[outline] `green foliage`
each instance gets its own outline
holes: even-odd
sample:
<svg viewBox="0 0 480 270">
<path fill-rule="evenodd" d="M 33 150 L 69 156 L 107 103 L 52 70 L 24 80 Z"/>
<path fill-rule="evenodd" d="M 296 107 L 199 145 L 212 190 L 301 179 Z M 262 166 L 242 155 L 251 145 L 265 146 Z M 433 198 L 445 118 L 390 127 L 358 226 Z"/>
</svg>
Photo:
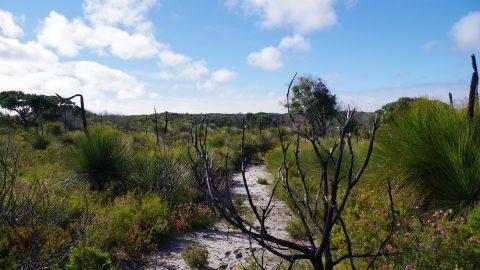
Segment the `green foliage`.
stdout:
<svg viewBox="0 0 480 270">
<path fill-rule="evenodd" d="M 55 136 L 61 135 L 63 132 L 63 128 L 61 124 L 56 122 L 50 122 L 45 124 L 45 130 L 48 131 L 46 132 Z"/>
<path fill-rule="evenodd" d="M 402 97 L 396 101 L 388 103 L 378 110 L 376 112 L 380 120 L 385 123 L 392 121 L 395 115 L 400 114 L 405 110 L 408 109 L 411 104 L 415 101 L 419 99 L 419 98 Z"/>
<path fill-rule="evenodd" d="M 36 136 L 32 141 L 32 147 L 37 150 L 45 150 L 49 146 L 51 142 L 50 141 L 47 137 L 43 136 Z"/>
<path fill-rule="evenodd" d="M 452 209 L 446 211 L 440 210 L 436 210 L 428 216 L 415 219 L 411 219 L 407 217 L 399 223 L 398 229 L 395 234 L 389 247 L 390 252 L 401 252 L 403 256 L 395 256 L 393 259 L 397 265 L 405 266 L 409 265 L 413 269 L 477 269 L 480 256 L 480 236 L 479 231 L 472 228 L 466 224 L 464 217 L 460 217 L 452 218 Z"/>
<path fill-rule="evenodd" d="M 287 222 L 285 229 L 290 236 L 295 239 L 301 240 L 305 240 L 307 236 L 307 234 L 303 225 L 299 219 L 295 219 Z"/>
<path fill-rule="evenodd" d="M 71 248 L 68 262 L 66 266 L 66 270 L 108 270 L 113 269 L 112 263 L 108 254 L 100 249 L 93 247 L 79 246 Z"/>
<path fill-rule="evenodd" d="M 103 127 L 91 128 L 87 137 L 82 137 L 79 141 L 74 164 L 75 172 L 78 178 L 82 180 L 87 180 L 93 190 L 101 190 L 105 189 L 106 185 L 112 183 L 125 183 L 128 179 L 130 175 L 133 161 L 131 151 L 119 132 L 109 128 Z"/>
<path fill-rule="evenodd" d="M 198 242 L 194 242 L 196 243 L 185 245 L 184 249 L 182 252 L 182 258 L 186 263 L 187 265 L 193 269 L 200 269 L 208 265 L 208 250 L 202 248 Z"/>
<path fill-rule="evenodd" d="M 319 130 L 321 136 L 326 135 L 329 123 L 333 119 L 337 113 L 337 105 L 336 96 L 331 94 L 330 91 L 324 82 L 320 78 L 316 79 L 313 79 L 309 77 L 299 77 L 295 85 L 293 85 L 291 90 L 292 94 L 291 99 L 289 102 L 291 112 L 299 115 L 305 118 Z"/>
<path fill-rule="evenodd" d="M 74 136 L 68 133 L 65 133 L 60 136 L 60 140 L 61 142 L 64 146 L 71 145 L 75 144 L 75 140 Z"/>
<path fill-rule="evenodd" d="M 268 183 L 267 179 L 263 178 L 258 178 L 256 182 L 258 183 L 256 184 L 264 185 L 268 185 Z"/>
<path fill-rule="evenodd" d="M 379 132 L 377 146 L 375 150 L 375 168 L 371 169 L 379 179 L 394 179 L 400 185 L 410 187 L 417 199 L 421 199 L 427 205 L 458 210 L 464 210 L 470 208 L 480 200 L 480 182 L 478 178 L 480 174 L 480 119 L 478 115 L 469 123 L 465 109 L 455 109 L 441 102 L 426 100 L 418 100 L 411 104 L 410 109 L 402 111 L 387 125 Z"/>
<path fill-rule="evenodd" d="M 104 206 L 100 205 L 96 206 L 92 223 L 87 225 L 85 229 L 88 243 L 108 251 L 118 259 L 139 258 L 144 253 L 153 249 L 155 240 L 159 240 L 166 237 L 170 233 L 169 222 L 169 218 L 171 213 L 166 202 L 155 194 L 150 194 L 140 198 L 136 198 L 131 192 L 126 195 L 117 197 L 111 204 Z"/>
</svg>

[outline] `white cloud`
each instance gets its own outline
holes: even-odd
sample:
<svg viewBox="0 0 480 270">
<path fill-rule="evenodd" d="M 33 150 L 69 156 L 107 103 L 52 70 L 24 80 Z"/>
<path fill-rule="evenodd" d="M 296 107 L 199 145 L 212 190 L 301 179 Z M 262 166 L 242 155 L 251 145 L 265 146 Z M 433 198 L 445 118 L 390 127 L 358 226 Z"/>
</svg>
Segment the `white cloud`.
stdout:
<svg viewBox="0 0 480 270">
<path fill-rule="evenodd" d="M 57 92 L 63 95 L 69 95 L 80 92 L 85 95 L 87 101 L 96 103 L 100 107 L 89 107 L 89 109 L 98 111 L 102 109 L 102 104 L 107 100 L 113 100 L 122 101 L 145 96 L 144 85 L 134 77 L 123 72 L 92 61 L 68 61 L 62 62 L 54 53 L 38 43 L 33 41 L 22 43 L 16 39 L 0 37 L 0 70 L 0 79 L 3 89 L 12 89 L 45 94 L 53 94 Z"/>
<path fill-rule="evenodd" d="M 53 11 L 51 11 L 48 17 L 43 21 L 41 26 L 37 33 L 37 40 L 43 45 L 54 49 L 60 54 L 66 56 L 75 56 L 79 54 L 83 48 L 88 48 L 98 53 L 103 54 L 106 49 L 113 55 L 123 59 L 144 58 L 152 57 L 158 54 L 159 49 L 165 45 L 157 42 L 153 36 L 136 33 L 132 34 L 120 29 L 111 26 L 99 25 L 93 27 L 86 25 L 84 21 L 78 18 L 69 21 L 66 17 Z"/>
<path fill-rule="evenodd" d="M 236 72 L 225 69 L 221 69 L 211 73 L 210 78 L 210 79 L 202 83 L 198 83 L 196 84 L 197 88 L 202 89 L 209 91 L 216 89 L 220 84 L 226 83 L 233 80 L 237 77 L 238 74 Z"/>
<path fill-rule="evenodd" d="M 161 51 L 159 55 L 160 65 L 166 67 L 172 67 L 182 65 L 184 65 L 190 62 L 191 60 L 190 58 L 180 54 L 175 53 L 167 49 L 162 51 Z"/>
<path fill-rule="evenodd" d="M 250 66 L 256 67 L 265 70 L 276 70 L 283 67 L 281 60 L 282 52 L 273 46 L 269 46 L 264 48 L 259 52 L 254 52 L 250 53 L 247 57 L 247 61 Z"/>
<path fill-rule="evenodd" d="M 196 80 L 208 74 L 209 74 L 209 70 L 206 65 L 206 62 L 202 60 L 194 62 L 190 60 L 185 63 L 186 64 L 179 65 L 169 69 L 162 69 L 158 74 L 158 78 L 166 80 Z"/>
<path fill-rule="evenodd" d="M 219 83 L 223 83 L 228 82 L 236 78 L 237 77 L 237 73 L 236 72 L 225 69 L 221 69 L 216 71 L 211 74 L 211 80 Z"/>
<path fill-rule="evenodd" d="M 23 35 L 23 31 L 15 22 L 13 15 L 9 12 L 8 11 L 4 11 L 0 9 L 0 28 L 4 36 L 9 37 L 19 37 Z"/>
<path fill-rule="evenodd" d="M 335 0 L 228 0 L 226 3 L 229 8 L 239 7 L 245 14 L 259 17 L 260 21 L 260 25 L 264 28 L 269 28 L 284 27 L 291 28 L 297 33 L 305 33 L 317 31 L 333 25 L 337 22 L 337 16 L 333 7 Z"/>
<path fill-rule="evenodd" d="M 132 27 L 141 32 L 150 31 L 152 26 L 151 23 L 146 20 L 145 15 L 151 7 L 155 5 L 157 1 L 155 0 L 87 0 L 82 4 L 86 19 L 95 25 L 104 25 L 115 26 L 120 25 L 128 27 Z"/>
<path fill-rule="evenodd" d="M 450 34 L 453 39 L 456 48 L 463 51 L 480 51 L 480 12 L 478 11 L 476 12 L 471 12 L 467 15 L 463 17 L 457 22 L 455 23 L 450 32 Z"/>
<path fill-rule="evenodd" d="M 299 52 L 303 51 L 303 52 L 311 50 L 310 44 L 306 41 L 302 35 L 296 34 L 292 36 L 285 36 L 280 42 L 277 47 L 269 46 L 264 48 L 259 52 L 254 52 L 250 53 L 247 57 L 247 63 L 251 66 L 259 68 L 265 70 L 275 70 L 279 69 L 283 67 L 282 58 L 283 53 L 289 50 L 293 50 Z"/>
<path fill-rule="evenodd" d="M 305 40 L 303 36 L 297 34 L 292 36 L 287 36 L 282 39 L 278 46 L 279 49 L 293 49 L 299 51 L 309 51 L 311 48 L 309 43 Z"/>
</svg>

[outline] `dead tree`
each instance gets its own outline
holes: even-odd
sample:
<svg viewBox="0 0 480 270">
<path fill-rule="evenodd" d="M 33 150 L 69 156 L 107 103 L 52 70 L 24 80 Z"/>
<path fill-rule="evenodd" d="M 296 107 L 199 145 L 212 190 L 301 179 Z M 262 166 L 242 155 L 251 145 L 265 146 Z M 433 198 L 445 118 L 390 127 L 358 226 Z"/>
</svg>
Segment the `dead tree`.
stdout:
<svg viewBox="0 0 480 270">
<path fill-rule="evenodd" d="M 14 224 L 17 217 L 15 215 L 16 201 L 14 195 L 14 187 L 16 183 L 17 176 L 19 168 L 19 160 L 18 149 L 16 149 L 16 145 L 8 138 L 6 142 L 2 143 L 0 146 L 0 211 L 0 222 L 5 221 L 10 225 Z"/>
<path fill-rule="evenodd" d="M 158 119 L 156 109 L 154 106 L 154 114 L 155 126 L 156 140 L 156 144 L 158 150 L 159 147 L 159 138 L 158 123 Z"/>
<path fill-rule="evenodd" d="M 166 135 L 168 130 L 168 119 L 169 121 L 168 116 L 168 111 L 165 111 L 165 124 L 163 132 L 165 136 Z"/>
<path fill-rule="evenodd" d="M 473 55 L 472 53 L 471 58 L 473 71 L 471 80 L 469 96 L 468 111 L 468 118 L 473 121 L 474 116 L 474 112 L 475 102 L 478 102 L 478 86 L 479 78 L 476 60 L 474 53 Z"/>
<path fill-rule="evenodd" d="M 61 103 L 62 102 L 66 100 L 71 100 L 76 97 L 79 97 L 80 99 L 81 111 L 83 128 L 86 135 L 88 135 L 87 126 L 86 114 L 84 104 L 84 99 L 82 95 L 81 94 L 77 94 L 67 98 L 64 98 L 62 97 L 58 94 L 55 95 L 60 99 Z"/>
<path fill-rule="evenodd" d="M 279 130 L 279 134 L 283 160 L 279 170 L 280 180 L 275 184 L 266 206 L 257 206 L 251 195 L 245 174 L 246 168 L 246 159 L 244 153 L 245 131 L 245 120 L 242 133 L 241 152 L 242 159 L 241 172 L 248 205 L 252 212 L 255 220 L 254 224 L 246 220 L 239 212 L 232 201 L 230 192 L 221 191 L 213 178 L 211 168 L 211 156 L 206 144 L 208 124 L 203 120 L 192 129 L 189 147 L 193 149 L 200 164 L 194 163 L 195 168 L 200 168 L 204 173 L 207 194 L 211 204 L 216 207 L 220 214 L 226 221 L 246 235 L 264 249 L 286 261 L 289 265 L 288 269 L 292 268 L 294 263 L 299 260 L 306 260 L 310 261 L 314 269 L 332 269 L 345 260 L 349 260 L 351 268 L 355 269 L 354 261 L 361 258 L 370 260 L 367 268 L 372 268 L 378 256 L 385 255 L 384 248 L 393 233 L 395 225 L 395 215 L 391 185 L 388 182 L 388 193 L 390 205 L 391 219 L 388 235 L 379 243 L 377 249 L 369 253 L 354 253 L 345 221 L 341 216 L 347 205 L 348 199 L 354 188 L 359 182 L 370 160 L 372 154 L 375 136 L 379 121 L 375 119 L 371 128 L 367 154 L 359 169 L 355 170 L 354 163 L 355 155 L 350 134 L 346 130 L 355 112 L 349 110 L 343 124 L 339 129 L 337 141 L 329 149 L 325 146 L 323 140 L 318 136 L 314 126 L 303 126 L 309 122 L 298 120 L 290 111 L 288 102 L 291 86 L 295 78 L 291 81 L 287 94 L 287 108 L 296 134 L 295 139 L 288 140 Z M 296 213 L 306 233 L 307 243 L 302 243 L 280 238 L 271 234 L 266 224 L 274 206 L 273 197 L 279 185 L 285 189 Z M 317 188 L 313 194 L 307 187 L 306 173 L 302 168 L 300 157 L 300 142 L 302 138 L 310 143 L 318 159 L 321 175 L 317 182 Z M 334 257 L 332 250 L 331 234 L 335 227 L 340 228 L 344 236 L 347 249 L 345 254 Z M 291 169 L 287 164 L 287 154 L 290 149 L 294 150 L 294 157 L 296 170 L 300 176 L 303 194 L 294 191 L 291 181 Z M 255 262 L 264 261 L 257 259 L 252 251 Z M 264 268 L 260 262 L 259 267 Z"/>
</svg>

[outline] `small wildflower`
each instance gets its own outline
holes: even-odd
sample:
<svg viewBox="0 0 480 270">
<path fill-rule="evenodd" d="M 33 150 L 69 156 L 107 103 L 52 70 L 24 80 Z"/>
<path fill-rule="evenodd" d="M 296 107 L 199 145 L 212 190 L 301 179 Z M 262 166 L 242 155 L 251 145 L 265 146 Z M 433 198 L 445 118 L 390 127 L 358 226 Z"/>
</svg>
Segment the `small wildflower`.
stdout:
<svg viewBox="0 0 480 270">
<path fill-rule="evenodd" d="M 405 270 L 411 270 L 411 268 L 410 264 L 408 264 L 405 266 Z"/>
<path fill-rule="evenodd" d="M 392 244 L 388 243 L 390 244 L 387 244 L 386 248 L 389 253 L 393 252 L 393 248 L 394 249 Z"/>
</svg>

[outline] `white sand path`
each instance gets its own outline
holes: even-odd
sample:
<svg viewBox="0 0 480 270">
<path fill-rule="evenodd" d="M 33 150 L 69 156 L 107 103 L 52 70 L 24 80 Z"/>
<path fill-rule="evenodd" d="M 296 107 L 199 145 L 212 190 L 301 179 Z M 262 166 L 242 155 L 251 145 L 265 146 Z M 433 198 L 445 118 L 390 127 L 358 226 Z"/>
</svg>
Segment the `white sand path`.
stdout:
<svg viewBox="0 0 480 270">
<path fill-rule="evenodd" d="M 209 254 L 209 268 L 214 269 L 236 269 L 239 264 L 247 265 L 251 260 L 250 244 L 247 236 L 242 234 L 228 226 L 222 220 L 209 229 L 191 232 L 178 237 L 163 245 L 155 252 L 152 255 L 147 265 L 146 269 L 166 269 L 170 270 L 185 269 L 189 269 L 181 257 L 182 250 L 185 244 L 199 241 L 200 245 L 208 250 Z M 265 166 L 251 166 L 247 168 L 246 173 L 247 182 L 251 193 L 256 205 L 263 206 L 267 204 L 271 191 L 270 185 L 261 185 L 257 183 L 257 178 L 263 178 L 267 179 L 269 184 L 273 182 L 271 174 L 267 172 Z M 269 232 L 273 235 L 284 239 L 289 237 L 284 228 L 286 223 L 293 218 L 290 213 L 286 205 L 280 201 L 273 201 L 275 206 L 266 223 Z M 246 196 L 241 173 L 236 173 L 233 177 L 233 194 L 240 195 Z M 268 268 L 272 267 L 278 263 L 273 257 L 266 252 L 266 257 L 270 258 L 267 264 Z M 259 248 L 259 245 L 254 245 L 255 250 Z M 245 199 L 244 204 L 249 204 Z"/>
</svg>

